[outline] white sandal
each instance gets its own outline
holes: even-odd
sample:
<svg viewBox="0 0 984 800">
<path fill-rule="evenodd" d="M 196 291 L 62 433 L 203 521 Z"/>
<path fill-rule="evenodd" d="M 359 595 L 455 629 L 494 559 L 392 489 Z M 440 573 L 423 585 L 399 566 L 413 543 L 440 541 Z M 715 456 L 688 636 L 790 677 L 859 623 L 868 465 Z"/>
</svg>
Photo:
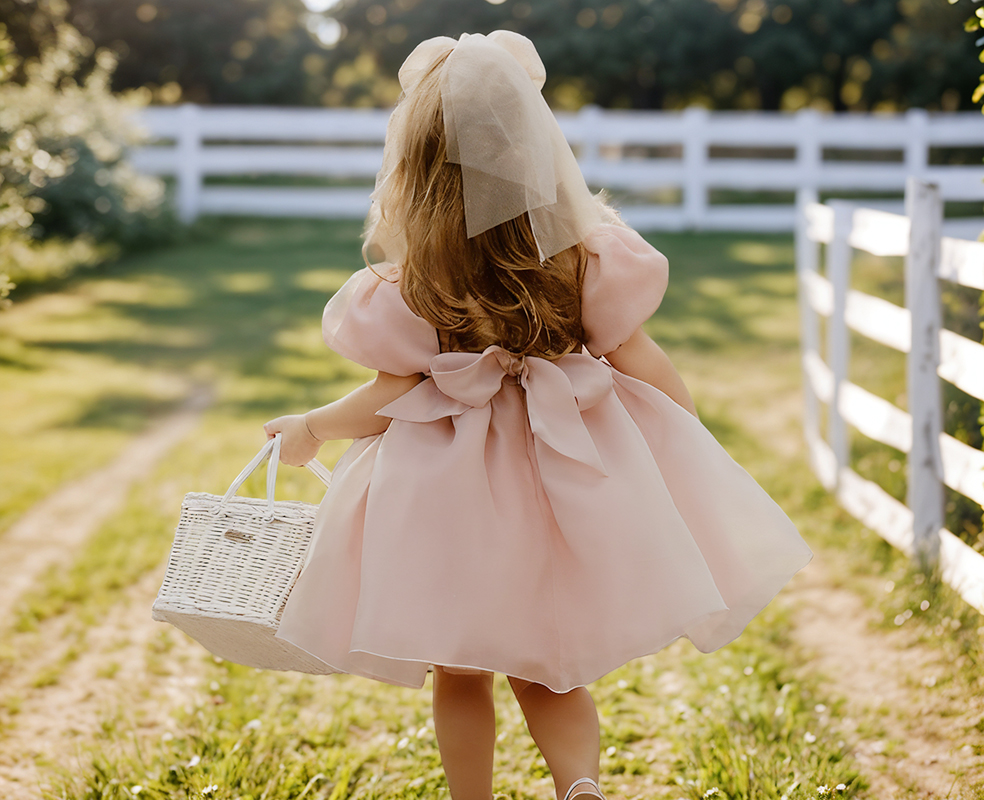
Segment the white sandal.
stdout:
<svg viewBox="0 0 984 800">
<path fill-rule="evenodd" d="M 592 779 L 586 777 L 577 780 L 572 784 L 565 795 L 564 800 L 572 800 L 576 797 L 596 797 L 605 800 L 605 797 L 601 791 L 600 786 Z M 575 788 L 582 784 L 588 784 L 591 789 L 584 791 L 579 790 L 575 792 Z"/>
</svg>

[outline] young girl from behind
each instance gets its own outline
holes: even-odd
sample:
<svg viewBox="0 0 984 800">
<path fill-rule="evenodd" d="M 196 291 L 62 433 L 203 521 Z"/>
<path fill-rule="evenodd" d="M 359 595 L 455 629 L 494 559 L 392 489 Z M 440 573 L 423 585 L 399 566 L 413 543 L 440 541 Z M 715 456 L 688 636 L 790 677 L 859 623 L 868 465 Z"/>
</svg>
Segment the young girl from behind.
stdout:
<svg viewBox="0 0 984 800">
<path fill-rule="evenodd" d="M 811 556 L 786 516 L 699 424 L 689 393 L 667 357 L 640 327 L 660 303 L 667 281 L 667 260 L 589 193 L 570 149 L 540 92 L 546 74 L 531 41 L 500 30 L 492 35 L 431 39 L 418 46 L 400 70 L 404 96 L 391 119 L 366 237 L 367 264 L 327 303 L 324 336 L 332 350 L 379 373 L 373 380 L 333 404 L 266 423 L 267 435 L 283 433 L 282 461 L 301 466 L 329 439 L 352 439 L 322 504 L 307 562 L 286 606 L 278 636 L 317 656 L 332 670 L 419 688 L 432 668 L 436 732 L 452 800 L 491 800 L 495 731 L 493 673 L 506 675 L 553 777 L 559 800 L 599 797 L 599 720 L 586 685 L 632 659 L 657 651 L 682 635 L 706 652 L 728 644 Z"/>
</svg>

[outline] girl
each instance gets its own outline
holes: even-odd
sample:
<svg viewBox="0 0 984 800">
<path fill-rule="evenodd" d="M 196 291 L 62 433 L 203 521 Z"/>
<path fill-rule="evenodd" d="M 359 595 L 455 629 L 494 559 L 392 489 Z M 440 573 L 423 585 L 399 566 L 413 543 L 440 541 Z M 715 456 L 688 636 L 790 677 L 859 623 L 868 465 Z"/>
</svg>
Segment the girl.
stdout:
<svg viewBox="0 0 984 800">
<path fill-rule="evenodd" d="M 278 635 L 320 658 L 331 669 L 419 688 L 432 667 L 436 734 L 453 800 L 491 800 L 494 741 L 493 672 L 506 674 L 563 800 L 599 798 L 599 719 L 585 685 L 634 658 L 655 652 L 682 635 L 706 652 L 731 642 L 811 555 L 786 516 L 701 426 L 686 388 L 664 353 L 639 327 L 659 305 L 667 282 L 667 260 L 590 195 L 572 153 L 539 91 L 546 73 L 529 39 L 501 30 L 492 35 L 431 39 L 418 46 L 399 71 L 404 97 L 391 118 L 364 249 L 369 267 L 355 274 L 329 302 L 324 315 L 325 342 L 335 351 L 379 373 L 367 384 L 328 406 L 267 422 L 266 434 L 283 433 L 282 461 L 301 466 L 329 439 L 356 439 L 339 463 L 320 512 L 308 560 L 285 609 Z"/>
</svg>

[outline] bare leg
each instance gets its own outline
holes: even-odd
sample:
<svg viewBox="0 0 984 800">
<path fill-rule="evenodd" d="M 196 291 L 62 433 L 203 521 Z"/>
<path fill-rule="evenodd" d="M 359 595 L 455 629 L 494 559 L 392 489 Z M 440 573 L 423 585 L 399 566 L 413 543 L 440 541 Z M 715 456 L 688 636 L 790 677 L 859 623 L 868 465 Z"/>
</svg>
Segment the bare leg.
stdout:
<svg viewBox="0 0 984 800">
<path fill-rule="evenodd" d="M 495 741 L 495 720 L 491 673 L 461 675 L 448 672 L 440 667 L 435 667 L 433 681 L 434 694 L 433 701 L 435 728 L 442 761 L 451 794 L 452 800 L 492 800 L 492 772 Z"/>
<path fill-rule="evenodd" d="M 587 689 L 580 687 L 564 694 L 555 693 L 543 685 L 517 679 L 510 677 L 510 683 L 525 716 L 531 734 L 546 761 L 554 780 L 557 797 L 561 800 L 574 782 L 580 778 L 590 778 L 597 782 L 599 775 L 600 745 L 599 723 L 595 705 Z M 584 796 L 594 796 L 594 791 L 588 783 L 579 787 Z M 574 797 L 582 796 L 580 790 Z"/>
</svg>

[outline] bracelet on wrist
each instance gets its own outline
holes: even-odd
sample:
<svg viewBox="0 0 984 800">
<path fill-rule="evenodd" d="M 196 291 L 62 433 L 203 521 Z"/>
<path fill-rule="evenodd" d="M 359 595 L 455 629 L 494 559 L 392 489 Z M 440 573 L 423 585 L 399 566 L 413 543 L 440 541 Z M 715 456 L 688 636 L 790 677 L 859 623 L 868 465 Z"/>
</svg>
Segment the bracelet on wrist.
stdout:
<svg viewBox="0 0 984 800">
<path fill-rule="evenodd" d="M 315 435 L 311 429 L 307 419 L 307 414 L 303 414 L 302 417 L 306 429 L 310 436 L 314 439 L 319 442 L 325 441 Z"/>
</svg>

